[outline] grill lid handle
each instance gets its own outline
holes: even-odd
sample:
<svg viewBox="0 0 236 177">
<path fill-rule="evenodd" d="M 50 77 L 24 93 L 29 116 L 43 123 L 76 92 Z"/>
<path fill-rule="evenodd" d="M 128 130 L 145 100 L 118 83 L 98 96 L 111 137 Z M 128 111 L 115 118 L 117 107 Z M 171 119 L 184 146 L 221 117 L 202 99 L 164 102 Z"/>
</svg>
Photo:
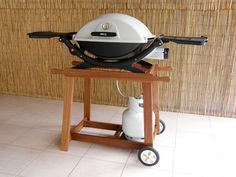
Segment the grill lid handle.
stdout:
<svg viewBox="0 0 236 177">
<path fill-rule="evenodd" d="M 118 35 L 114 32 L 106 32 L 100 31 L 102 32 L 91 32 L 91 36 L 105 37 L 114 37 Z"/>
<path fill-rule="evenodd" d="M 179 44 L 195 45 L 204 45 L 208 42 L 208 38 L 204 36 L 198 37 L 188 37 L 174 36 L 170 36 L 160 35 L 160 39 L 163 43 L 172 42 Z"/>
<path fill-rule="evenodd" d="M 29 38 L 47 38 L 60 37 L 64 36 L 71 37 L 73 37 L 71 36 L 77 33 L 75 32 L 63 33 L 59 32 L 45 31 L 41 31 L 39 32 L 34 32 L 28 33 Z"/>
</svg>

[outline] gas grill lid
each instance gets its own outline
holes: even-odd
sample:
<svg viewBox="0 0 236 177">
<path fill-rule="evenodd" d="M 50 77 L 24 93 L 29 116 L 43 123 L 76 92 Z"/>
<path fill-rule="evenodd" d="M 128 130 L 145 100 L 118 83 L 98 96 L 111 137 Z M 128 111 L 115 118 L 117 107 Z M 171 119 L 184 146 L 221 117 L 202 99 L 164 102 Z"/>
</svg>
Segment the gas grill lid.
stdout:
<svg viewBox="0 0 236 177">
<path fill-rule="evenodd" d="M 135 18 L 124 14 L 114 13 L 110 14 L 106 14 L 101 16 L 96 19 L 89 22 L 84 26 L 83 26 L 79 32 L 78 31 L 74 37 L 75 42 L 76 41 L 97 42 L 122 43 L 147 43 L 148 39 L 156 37 L 154 36 L 144 24 Z"/>
</svg>

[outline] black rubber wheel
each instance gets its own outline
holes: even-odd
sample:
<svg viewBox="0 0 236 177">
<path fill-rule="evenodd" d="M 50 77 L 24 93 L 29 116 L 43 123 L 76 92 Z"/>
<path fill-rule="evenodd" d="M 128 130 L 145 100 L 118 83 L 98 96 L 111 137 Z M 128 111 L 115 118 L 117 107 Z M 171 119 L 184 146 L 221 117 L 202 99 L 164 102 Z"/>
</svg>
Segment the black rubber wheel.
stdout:
<svg viewBox="0 0 236 177">
<path fill-rule="evenodd" d="M 159 161 L 160 157 L 159 158 L 159 154 L 154 148 L 150 147 L 143 147 L 143 148 L 139 150 L 138 154 L 138 158 L 141 163 L 146 166 L 152 166 L 156 165 Z"/>
<path fill-rule="evenodd" d="M 158 134 L 160 134 L 164 132 L 166 127 L 164 121 L 160 120 L 160 133 Z"/>
</svg>

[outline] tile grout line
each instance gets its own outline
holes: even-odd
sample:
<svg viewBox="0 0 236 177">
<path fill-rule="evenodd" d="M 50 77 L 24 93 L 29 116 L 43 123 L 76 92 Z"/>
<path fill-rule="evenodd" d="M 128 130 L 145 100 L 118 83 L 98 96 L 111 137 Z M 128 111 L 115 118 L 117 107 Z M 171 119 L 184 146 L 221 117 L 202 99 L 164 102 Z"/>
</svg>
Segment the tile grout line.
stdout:
<svg viewBox="0 0 236 177">
<path fill-rule="evenodd" d="M 90 149 L 92 145 L 92 142 L 89 146 L 89 147 L 86 152 L 82 155 L 80 159 L 76 164 L 72 170 L 68 173 L 67 177 L 70 177 L 73 172 L 78 165 L 85 156 L 85 155 Z"/>
<path fill-rule="evenodd" d="M 219 151 L 216 140 L 215 134 L 213 129 L 212 118 L 211 120 L 210 116 L 208 116 L 211 129 L 214 142 L 215 148 L 216 146 L 217 156 L 218 162 L 220 166 L 221 175 L 225 174 L 223 172 L 223 166 L 221 162 L 222 162 Z"/>
<path fill-rule="evenodd" d="M 27 164 L 18 174 L 17 173 L 15 177 L 21 177 L 21 173 L 29 166 L 36 160 L 37 160 L 40 155 L 45 152 L 47 152 L 47 148 L 53 143 L 51 142 L 50 144 L 43 149 L 40 150 L 40 149 L 29 148 L 15 145 L 11 145 L 14 146 L 19 147 L 31 150 L 36 150 L 40 151 L 38 155 Z"/>
<path fill-rule="evenodd" d="M 174 146 L 173 155 L 172 170 L 172 177 L 174 177 L 174 168 L 176 153 L 176 146 L 177 136 L 178 126 L 179 122 L 178 124 L 179 121 L 178 121 L 180 118 L 180 114 L 178 113 L 176 121 L 176 125 L 175 136 Z"/>
<path fill-rule="evenodd" d="M 2 172 L 0 172 L 0 176 L 1 174 L 6 175 L 7 175 L 11 177 L 18 177 L 14 174 Z"/>
<path fill-rule="evenodd" d="M 126 166 L 127 166 L 128 161 L 131 156 L 131 155 L 133 151 L 131 148 L 128 158 L 127 156 L 127 158 L 121 173 L 120 177 L 122 177 Z"/>
<path fill-rule="evenodd" d="M 41 151 L 40 152 L 40 153 L 27 164 L 26 165 L 22 170 L 21 169 L 17 175 L 16 173 L 16 177 L 20 177 L 21 173 L 30 165 L 45 151 L 43 150 Z M 29 149 L 28 147 L 27 149 Z"/>
</svg>

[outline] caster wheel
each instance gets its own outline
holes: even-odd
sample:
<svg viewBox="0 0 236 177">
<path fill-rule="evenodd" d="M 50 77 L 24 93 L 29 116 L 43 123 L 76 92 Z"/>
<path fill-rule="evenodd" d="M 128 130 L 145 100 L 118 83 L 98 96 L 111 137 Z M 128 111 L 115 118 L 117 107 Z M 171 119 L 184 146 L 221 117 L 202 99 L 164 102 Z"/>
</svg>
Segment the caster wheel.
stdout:
<svg viewBox="0 0 236 177">
<path fill-rule="evenodd" d="M 140 162 L 146 166 L 153 166 L 157 164 L 159 160 L 159 154 L 154 148 L 150 147 L 143 147 L 143 148 L 139 150 L 138 154 L 138 158 Z"/>
<path fill-rule="evenodd" d="M 160 120 L 160 133 L 159 134 L 163 133 L 165 130 L 165 126 L 166 128 L 164 121 Z"/>
</svg>

